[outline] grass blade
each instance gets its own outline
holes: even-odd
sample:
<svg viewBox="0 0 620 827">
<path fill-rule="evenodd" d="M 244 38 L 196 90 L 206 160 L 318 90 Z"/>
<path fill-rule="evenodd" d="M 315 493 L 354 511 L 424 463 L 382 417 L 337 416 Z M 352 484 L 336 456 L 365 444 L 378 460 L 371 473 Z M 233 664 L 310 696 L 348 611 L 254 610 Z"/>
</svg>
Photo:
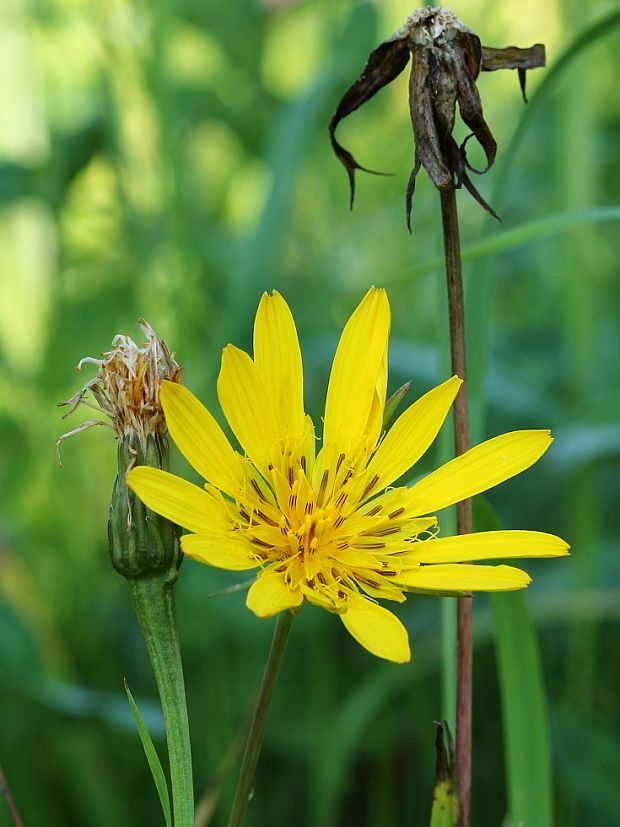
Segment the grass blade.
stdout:
<svg viewBox="0 0 620 827">
<path fill-rule="evenodd" d="M 504 729 L 509 808 L 511 824 L 526 827 L 553 827 L 550 743 L 546 702 L 537 636 L 525 593 L 493 594 L 491 601 L 494 622 Z"/>
<path fill-rule="evenodd" d="M 580 32 L 559 57 L 545 72 L 539 85 L 531 96 L 517 127 L 503 155 L 507 159 L 514 159 L 518 148 L 522 142 L 526 132 L 539 110 L 543 107 L 558 79 L 562 77 L 566 69 L 589 47 L 613 32 L 620 23 L 620 8 L 615 8 L 606 15 L 597 19 L 584 28 Z M 511 163 L 504 163 L 495 179 L 491 203 L 500 201 L 507 183 L 508 177 L 515 166 Z"/>
<path fill-rule="evenodd" d="M 165 776 L 162 766 L 150 735 L 143 721 L 128 685 L 125 679 L 124 684 L 126 693 L 135 718 L 136 724 L 140 738 L 158 794 L 160 800 L 162 811 L 167 827 L 171 827 L 172 821 L 169 793 Z"/>
<path fill-rule="evenodd" d="M 585 224 L 620 220 L 620 206 L 593 206 L 587 208 L 551 215 L 504 230 L 495 232 L 474 243 L 463 247 L 461 254 L 463 262 L 475 261 L 512 250 L 538 240 L 546 240 Z M 444 265 L 443 258 L 435 258 L 418 266 L 384 274 L 383 283 L 388 284 L 407 283 L 412 275 L 420 275 L 441 270 Z"/>
<path fill-rule="evenodd" d="M 550 731 L 543 675 L 537 634 L 525 591 L 490 595 L 490 601 L 494 627 L 502 711 L 510 823 L 516 827 L 553 827 L 553 805 Z M 474 508 L 475 530 L 494 530 L 502 528 L 501 523 L 485 497 L 477 497 Z"/>
</svg>

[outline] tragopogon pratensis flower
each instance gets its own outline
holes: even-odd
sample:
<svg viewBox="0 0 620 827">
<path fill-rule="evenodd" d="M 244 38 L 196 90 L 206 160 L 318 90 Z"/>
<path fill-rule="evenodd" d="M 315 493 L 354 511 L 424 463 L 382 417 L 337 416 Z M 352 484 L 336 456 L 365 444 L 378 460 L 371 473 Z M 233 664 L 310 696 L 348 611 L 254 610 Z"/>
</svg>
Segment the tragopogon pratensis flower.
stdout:
<svg viewBox="0 0 620 827">
<path fill-rule="evenodd" d="M 387 433 L 383 433 L 390 309 L 385 290 L 372 288 L 349 319 L 341 336 L 331 370 L 326 399 L 322 443 L 317 453 L 314 424 L 304 410 L 302 360 L 293 316 L 279 293 L 263 294 L 254 323 L 254 358 L 230 344 L 224 349 L 217 393 L 226 418 L 245 454 L 236 453 L 211 414 L 185 387 L 164 381 L 160 398 L 171 436 L 188 461 L 206 481 L 204 489 L 159 469 L 138 466 L 127 474 L 128 484 L 148 507 L 191 531 L 180 540 L 185 554 L 201 562 L 229 570 L 259 569 L 247 596 L 247 606 L 260 618 L 299 608 L 305 600 L 338 615 L 351 635 L 372 654 L 399 663 L 411 659 L 407 632 L 400 620 L 376 601 L 381 598 L 403 603 L 406 591 L 451 594 L 521 589 L 531 581 L 526 572 L 506 565 L 484 566 L 460 562 L 511 557 L 548 557 L 567 554 L 568 547 L 560 538 L 539 532 L 499 531 L 438 539 L 436 511 L 485 490 L 526 469 L 542 455 L 552 441 L 548 431 L 518 431 L 496 437 L 468 451 L 409 487 L 392 485 L 424 455 L 438 433 L 462 382 L 455 376 L 426 394 L 404 411 Z"/>
</svg>

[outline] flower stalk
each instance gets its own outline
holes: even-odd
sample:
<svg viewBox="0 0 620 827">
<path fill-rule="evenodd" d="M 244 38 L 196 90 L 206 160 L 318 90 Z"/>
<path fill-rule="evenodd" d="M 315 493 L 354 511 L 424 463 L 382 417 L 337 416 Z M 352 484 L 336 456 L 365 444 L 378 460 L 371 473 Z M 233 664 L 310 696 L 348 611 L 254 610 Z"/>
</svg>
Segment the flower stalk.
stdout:
<svg viewBox="0 0 620 827">
<path fill-rule="evenodd" d="M 263 741 L 267 717 L 289 637 L 293 616 L 292 612 L 284 611 L 278 615 L 271 646 L 266 663 L 247 739 L 246 745 L 232 807 L 228 827 L 242 827 L 251 795 L 254 776 Z"/>
<path fill-rule="evenodd" d="M 175 827 L 194 827 L 194 803 L 192 773 L 191 750 L 183 671 L 177 629 L 173 583 L 167 573 L 159 573 L 154 575 L 127 579 L 133 607 L 144 637 L 156 682 L 164 717 L 169 759 Z"/>
<path fill-rule="evenodd" d="M 127 472 L 137 467 L 150 467 L 164 471 L 168 466 L 167 426 L 160 402 L 160 386 L 164 379 L 176 384 L 180 383 L 181 369 L 165 344 L 142 319 L 139 324 L 146 337 L 146 343 L 140 348 L 129 336 L 119 335 L 113 339 L 113 349 L 98 359 L 88 357 L 79 363 L 78 370 L 86 363 L 97 365 L 97 373 L 66 403 L 70 414 L 80 405 L 93 407 L 105 415 L 109 421 L 91 420 L 60 438 L 57 444 L 94 425 L 105 424 L 114 430 L 118 441 L 117 472 L 109 510 L 108 533 L 110 559 L 114 569 L 127 580 L 132 603 L 143 634 L 155 677 L 164 716 L 169 759 L 175 827 L 194 827 L 194 812 L 191 749 L 184 681 L 176 620 L 174 589 L 182 557 L 179 545 L 180 528 L 175 523 L 149 510 L 127 485 Z"/>
<path fill-rule="evenodd" d="M 484 115 L 477 82 L 481 72 L 508 69 L 516 70 L 524 100 L 526 96 L 526 71 L 545 65 L 545 48 L 541 43 L 525 49 L 513 47 L 499 49 L 483 46 L 478 36 L 449 9 L 427 6 L 412 13 L 401 28 L 371 52 L 361 74 L 343 95 L 330 122 L 329 129 L 332 148 L 347 171 L 353 203 L 356 170 L 372 171 L 360 165 L 349 151 L 340 144 L 335 135 L 338 124 L 367 101 L 402 72 L 412 57 L 412 67 L 409 86 L 409 104 L 415 144 L 414 164 L 406 190 L 406 221 L 410 232 L 412 204 L 417 175 L 423 167 L 440 195 L 447 283 L 452 371 L 465 383 L 455 401 L 455 451 L 457 459 L 469 452 L 469 435 L 463 293 L 459 233 L 455 191 L 463 186 L 483 208 L 495 217 L 500 218 L 472 183 L 471 174 L 485 173 L 493 164 L 496 156 L 497 144 Z M 456 749 L 455 761 L 462 827 L 470 826 L 472 652 L 471 597 L 460 595 L 457 610 Z M 457 535 L 470 535 L 472 531 L 471 499 L 464 497 L 457 505 Z M 467 144 L 473 137 L 485 154 L 486 166 L 479 171 L 468 159 Z M 453 134 L 457 105 L 461 119 L 472 132 L 458 144 Z"/>
<path fill-rule="evenodd" d="M 454 402 L 455 455 L 459 456 L 469 451 L 469 425 L 463 291 L 459 228 L 455 188 L 440 191 L 449 316 L 450 344 L 452 371 L 463 379 L 463 385 Z M 463 827 L 469 827 L 470 820 L 472 697 L 472 597 L 459 597 L 457 607 L 457 660 L 455 772 Z M 470 498 L 457 503 L 457 535 L 470 534 L 472 530 L 472 504 Z"/>
</svg>

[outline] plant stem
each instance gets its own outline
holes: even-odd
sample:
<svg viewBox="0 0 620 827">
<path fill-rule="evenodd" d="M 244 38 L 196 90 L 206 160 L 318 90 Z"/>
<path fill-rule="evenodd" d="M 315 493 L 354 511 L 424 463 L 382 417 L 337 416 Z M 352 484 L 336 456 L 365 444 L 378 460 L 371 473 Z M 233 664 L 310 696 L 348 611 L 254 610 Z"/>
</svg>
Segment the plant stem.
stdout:
<svg viewBox="0 0 620 827">
<path fill-rule="evenodd" d="M 230 817 L 228 827 L 242 827 L 251 795 L 253 780 L 262 744 L 268 712 L 283 659 L 290 631 L 293 615 L 289 610 L 279 613 L 264 671 L 249 731 Z"/>
<path fill-rule="evenodd" d="M 452 371 L 462 379 L 464 384 L 456 398 L 454 408 L 455 452 L 458 457 L 469 449 L 469 428 L 465 342 L 463 289 L 459 231 L 455 188 L 440 192 L 448 300 Z M 471 598 L 458 598 L 457 615 L 457 663 L 455 771 L 461 811 L 461 827 L 470 827 L 472 680 L 472 623 Z M 466 534 L 472 532 L 472 516 L 471 499 L 457 503 L 457 534 Z"/>
<path fill-rule="evenodd" d="M 0 769 L 0 791 L 5 798 L 13 823 L 17 827 L 23 827 L 23 823 L 20 817 L 15 800 L 10 789 L 1 766 Z"/>
<path fill-rule="evenodd" d="M 174 821 L 175 827 L 194 827 L 194 809 L 191 750 L 184 681 L 176 621 L 174 586 L 170 579 L 170 573 L 128 579 L 131 599 L 143 633 L 158 688 L 165 724 L 171 778 Z"/>
</svg>

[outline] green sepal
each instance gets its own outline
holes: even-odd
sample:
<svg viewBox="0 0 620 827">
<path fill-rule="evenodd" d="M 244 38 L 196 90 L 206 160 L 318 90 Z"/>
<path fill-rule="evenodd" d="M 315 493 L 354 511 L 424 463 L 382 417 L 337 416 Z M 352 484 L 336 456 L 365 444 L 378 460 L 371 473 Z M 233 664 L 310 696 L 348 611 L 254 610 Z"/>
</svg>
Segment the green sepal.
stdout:
<svg viewBox="0 0 620 827">
<path fill-rule="evenodd" d="M 429 596 L 453 598 L 469 597 L 473 597 L 473 593 L 470 591 L 460 591 L 434 590 L 424 589 L 408 586 L 404 589 L 409 593 L 416 593 L 422 595 Z"/>
<path fill-rule="evenodd" d="M 384 413 L 382 427 L 382 431 L 385 432 L 391 423 L 398 407 L 410 388 L 411 381 L 409 381 L 396 390 L 389 398 L 386 402 L 384 409 Z"/>
<path fill-rule="evenodd" d="M 162 811 L 167 827 L 171 827 L 172 819 L 169 792 L 164 772 L 159 757 L 147 728 L 143 720 L 130 690 L 126 679 L 124 679 L 124 686 L 135 720 L 138 732 L 142 745 L 158 794 Z"/>
<path fill-rule="evenodd" d="M 108 533 L 110 556 L 113 567 L 124 577 L 132 578 L 169 572 L 171 582 L 176 579 L 182 556 L 179 546 L 180 528 L 163 517 L 148 509 L 128 487 L 126 481 L 126 472 L 135 466 L 144 465 L 166 470 L 168 463 L 168 450 L 165 438 L 158 435 L 149 435 L 144 445 L 135 432 L 121 440 L 118 447 L 118 471 L 114 486 L 109 514 Z"/>
<path fill-rule="evenodd" d="M 435 746 L 436 750 L 436 771 L 435 786 L 431 814 L 430 827 L 457 827 L 459 820 L 459 806 L 454 774 L 453 744 L 451 735 L 446 722 L 435 724 L 436 728 Z"/>
</svg>

